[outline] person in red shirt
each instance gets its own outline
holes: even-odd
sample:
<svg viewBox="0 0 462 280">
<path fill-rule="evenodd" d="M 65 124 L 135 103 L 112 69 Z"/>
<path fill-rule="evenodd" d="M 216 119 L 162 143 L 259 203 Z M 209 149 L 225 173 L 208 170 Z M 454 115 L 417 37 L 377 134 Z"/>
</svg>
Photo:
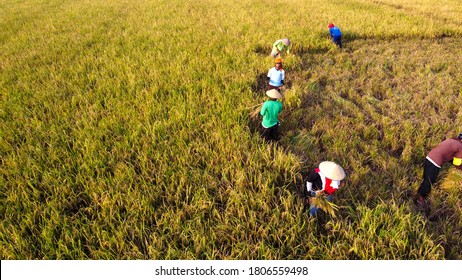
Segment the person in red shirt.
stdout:
<svg viewBox="0 0 462 280">
<path fill-rule="evenodd" d="M 439 172 L 442 166 L 446 163 L 452 161 L 456 168 L 462 170 L 462 133 L 460 133 L 458 137 L 455 137 L 445 140 L 432 149 L 428 154 L 425 160 L 424 165 L 423 180 L 414 198 L 414 202 L 419 208 L 427 213 L 429 212 L 429 206 L 427 200 L 426 200 L 431 191 L 431 187 L 436 183 Z"/>
<path fill-rule="evenodd" d="M 314 205 L 310 202 L 310 198 L 325 195 L 327 196 L 328 201 L 332 201 L 332 195 L 337 191 L 346 175 L 342 167 L 334 162 L 328 161 L 324 161 L 319 164 L 319 167 L 315 169 L 309 173 L 306 179 L 306 187 L 303 192 L 305 199 L 305 206 L 309 206 L 309 213 L 311 217 L 316 217 L 318 212 L 319 208 Z"/>
</svg>

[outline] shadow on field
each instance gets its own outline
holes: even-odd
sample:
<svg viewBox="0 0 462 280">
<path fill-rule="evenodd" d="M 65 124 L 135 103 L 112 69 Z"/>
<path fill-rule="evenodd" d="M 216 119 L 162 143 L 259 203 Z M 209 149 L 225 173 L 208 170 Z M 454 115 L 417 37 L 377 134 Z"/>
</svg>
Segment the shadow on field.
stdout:
<svg viewBox="0 0 462 280">
<path fill-rule="evenodd" d="M 254 51 L 256 54 L 261 55 L 269 56 L 270 55 L 272 46 L 271 45 L 265 46 L 259 44 L 255 46 Z"/>
<path fill-rule="evenodd" d="M 294 54 L 296 55 L 303 56 L 309 54 L 313 55 L 317 54 L 321 54 L 325 53 L 329 51 L 329 47 L 325 46 L 320 46 L 316 47 L 303 45 L 294 44 L 293 48 L 292 49 Z"/>
<path fill-rule="evenodd" d="M 252 90 L 254 94 L 255 97 L 265 96 L 265 93 L 268 88 L 267 75 L 267 73 L 261 73 L 256 77 L 255 81 L 252 86 Z"/>
<path fill-rule="evenodd" d="M 261 125 L 262 118 L 259 113 L 261 109 L 261 105 L 265 101 L 267 100 L 265 93 L 268 88 L 267 77 L 266 79 L 267 74 L 265 72 L 258 74 L 255 78 L 255 82 L 251 85 L 253 95 L 261 104 L 251 108 L 251 109 L 248 121 L 248 126 L 252 134 L 257 134 L 261 136 L 263 132 L 263 129 Z"/>
</svg>

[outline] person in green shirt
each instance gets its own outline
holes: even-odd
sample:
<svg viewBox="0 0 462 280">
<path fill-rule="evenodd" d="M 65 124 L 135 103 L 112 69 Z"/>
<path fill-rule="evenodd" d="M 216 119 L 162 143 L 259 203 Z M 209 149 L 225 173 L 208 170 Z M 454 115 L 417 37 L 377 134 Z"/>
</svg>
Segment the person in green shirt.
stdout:
<svg viewBox="0 0 462 280">
<path fill-rule="evenodd" d="M 290 47 L 291 43 L 290 39 L 286 38 L 282 39 L 280 39 L 276 41 L 273 45 L 272 51 L 270 56 L 274 58 L 281 55 L 282 52 L 286 50 L 288 55 L 290 52 Z"/>
<path fill-rule="evenodd" d="M 278 116 L 282 111 L 283 106 L 281 102 L 276 99 L 282 98 L 281 94 L 277 89 L 273 89 L 266 91 L 266 94 L 270 99 L 264 102 L 259 115 L 263 116 L 262 125 L 264 130 L 262 135 L 265 140 L 269 142 L 270 141 L 277 141 L 279 138 L 278 126 L 281 124 L 278 120 Z"/>
</svg>

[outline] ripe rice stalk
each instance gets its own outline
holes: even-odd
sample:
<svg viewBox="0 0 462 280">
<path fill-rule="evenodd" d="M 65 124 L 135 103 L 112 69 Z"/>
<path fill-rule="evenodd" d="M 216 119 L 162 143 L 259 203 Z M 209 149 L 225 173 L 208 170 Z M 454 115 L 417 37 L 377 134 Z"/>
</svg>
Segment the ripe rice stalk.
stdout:
<svg viewBox="0 0 462 280">
<path fill-rule="evenodd" d="M 462 187 L 462 171 L 458 170 L 455 168 L 451 168 L 448 173 L 441 181 L 440 187 L 446 191 L 455 194 L 456 196 L 458 192 L 459 194 Z"/>
<path fill-rule="evenodd" d="M 440 176 L 442 188 L 432 195 L 442 215 L 426 229 L 422 220 L 403 202 L 399 208 L 392 206 L 397 194 L 413 185 L 425 154 L 445 136 L 462 125 L 460 89 L 461 28 L 458 10 L 446 0 L 427 0 L 424 6 L 404 0 L 383 0 L 371 6 L 364 0 L 348 0 L 333 4 L 325 1 L 288 1 L 280 15 L 291 18 L 284 26 L 272 24 L 273 12 L 251 0 L 230 2 L 215 0 L 136 1 L 103 0 L 47 5 L 48 1 L 25 6 L 20 2 L 5 6 L 5 22 L 0 29 L 2 43 L 0 80 L 2 84 L 0 103 L 1 202 L 5 215 L 0 224 L 0 256 L 4 259 L 269 259 L 377 259 L 461 259 L 461 238 L 453 233 L 462 227 L 460 200 L 461 178 L 453 167 Z M 327 159 L 338 159 L 347 172 L 349 187 L 340 193 L 336 202 L 347 210 L 325 225 L 331 227 L 323 238 L 314 238 L 320 225 L 294 212 L 296 198 L 293 189 L 307 170 L 303 166 Z M 273 62 L 269 55 L 275 36 L 289 30 L 294 41 L 293 53 L 283 54 L 288 90 L 284 92 L 281 137 L 277 145 L 262 145 L 255 133 L 249 133 L 249 121 L 256 123 L 263 99 L 266 72 Z M 338 23 L 345 31 L 345 51 L 336 50 L 318 19 L 338 4 L 349 16 Z M 26 25 L 16 19 L 19 11 L 26 18 L 33 17 L 33 24 Z M 336 208 L 321 196 L 322 210 Z M 378 198 L 392 198 L 376 208 Z M 404 8 L 397 10 L 384 2 L 392 2 Z M 236 35 L 243 39 L 236 45 Z M 432 16 L 431 22 L 421 15 Z"/>
<path fill-rule="evenodd" d="M 259 105 L 261 105 L 264 103 L 257 105 L 258 106 L 260 107 L 255 108 L 249 115 L 252 120 L 254 120 L 258 119 L 259 114 L 261 109 L 261 106 Z"/>
<path fill-rule="evenodd" d="M 311 198 L 310 203 L 319 208 L 327 213 L 332 217 L 335 218 L 336 216 L 336 211 L 337 211 L 339 207 L 333 203 L 327 200 L 327 196 L 322 195 L 315 197 Z"/>
</svg>

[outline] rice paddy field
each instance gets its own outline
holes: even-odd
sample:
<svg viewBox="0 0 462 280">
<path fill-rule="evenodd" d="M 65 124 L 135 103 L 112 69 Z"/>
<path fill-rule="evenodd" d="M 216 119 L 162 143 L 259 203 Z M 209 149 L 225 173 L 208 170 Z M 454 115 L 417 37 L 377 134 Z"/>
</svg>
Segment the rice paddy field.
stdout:
<svg viewBox="0 0 462 280">
<path fill-rule="evenodd" d="M 170 0 L 0 0 L 0 259 L 206 259 L 210 260 L 343 259 L 462 259 L 462 172 L 447 164 L 442 169 L 430 197 L 432 211 L 428 218 L 415 210 L 411 197 L 420 184 L 426 154 L 439 142 L 462 131 L 462 6 L 460 0 L 274 0 L 270 1 Z M 286 37 L 292 39 L 292 53 L 283 55 L 287 89 L 284 93 L 279 143 L 266 144 L 259 135 L 261 119 L 252 114 L 265 99 L 265 78 L 274 61 L 269 56 L 273 41 Z M 335 161 L 345 168 L 347 176 L 343 186 L 334 196 L 335 211 L 312 219 L 303 210 L 303 201 L 299 193 L 306 175 L 323 160 Z M 342 29 L 344 48 L 340 50 L 327 38 L 329 21 Z"/>
</svg>

